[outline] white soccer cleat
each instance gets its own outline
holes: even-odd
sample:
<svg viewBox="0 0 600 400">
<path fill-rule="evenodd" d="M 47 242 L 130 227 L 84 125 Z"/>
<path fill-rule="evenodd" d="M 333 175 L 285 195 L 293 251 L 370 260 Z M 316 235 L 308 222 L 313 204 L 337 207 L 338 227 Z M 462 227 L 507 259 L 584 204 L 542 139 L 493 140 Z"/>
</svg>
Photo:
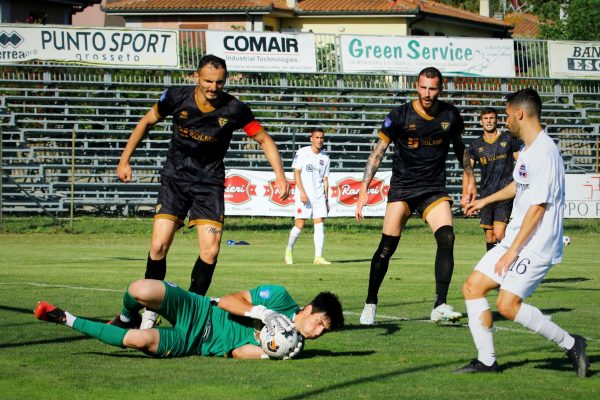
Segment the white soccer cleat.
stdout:
<svg viewBox="0 0 600 400">
<path fill-rule="evenodd" d="M 375 322 L 375 318 L 377 306 L 377 304 L 365 304 L 365 305 L 361 314 L 360 319 L 360 324 L 365 325 L 373 325 Z"/>
<path fill-rule="evenodd" d="M 142 321 L 140 325 L 140 329 L 150 329 L 156 326 L 159 316 L 157 313 L 150 310 L 145 309 L 142 315 Z"/>
<path fill-rule="evenodd" d="M 431 313 L 431 321 L 436 323 L 441 322 L 455 322 L 462 318 L 462 313 L 454 311 L 453 307 L 449 305 L 444 303 L 433 309 Z"/>
<path fill-rule="evenodd" d="M 315 257 L 313 264 L 318 265 L 329 265 L 332 263 L 321 257 Z"/>
<path fill-rule="evenodd" d="M 285 252 L 285 256 L 284 258 L 285 264 L 290 265 L 294 264 L 293 263 L 293 260 L 292 249 L 288 248 L 286 248 Z"/>
</svg>

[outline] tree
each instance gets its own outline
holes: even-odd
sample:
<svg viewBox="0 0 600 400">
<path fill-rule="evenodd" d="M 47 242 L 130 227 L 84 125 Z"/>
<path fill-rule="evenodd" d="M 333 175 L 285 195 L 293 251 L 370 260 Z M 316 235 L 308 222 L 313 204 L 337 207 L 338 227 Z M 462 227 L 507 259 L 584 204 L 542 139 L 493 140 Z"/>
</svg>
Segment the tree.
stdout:
<svg viewBox="0 0 600 400">
<path fill-rule="evenodd" d="M 561 1 L 552 0 L 548 1 L 537 0 L 531 1 L 533 8 L 533 13 L 539 16 L 541 21 L 548 21 L 541 26 L 540 31 L 540 37 L 544 39 L 551 39 L 574 40 L 596 41 L 600 40 L 600 26 L 597 21 L 600 20 L 600 8 L 597 0 L 572 0 L 565 4 Z M 562 11 L 566 14 L 566 18 L 561 19 L 561 6 L 564 7 Z"/>
</svg>

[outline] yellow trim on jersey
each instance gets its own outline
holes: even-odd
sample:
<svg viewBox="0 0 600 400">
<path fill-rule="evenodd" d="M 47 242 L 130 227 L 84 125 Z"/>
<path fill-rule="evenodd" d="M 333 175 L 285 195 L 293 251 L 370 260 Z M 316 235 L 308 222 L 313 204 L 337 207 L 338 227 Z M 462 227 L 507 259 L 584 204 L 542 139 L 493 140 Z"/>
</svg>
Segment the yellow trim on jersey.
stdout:
<svg viewBox="0 0 600 400">
<path fill-rule="evenodd" d="M 180 225 L 178 226 L 183 226 L 184 224 L 183 220 L 180 219 L 176 216 L 169 214 L 156 214 L 154 217 L 155 221 L 157 219 L 167 219 L 178 223 Z"/>
<path fill-rule="evenodd" d="M 492 144 L 494 143 L 500 138 L 501 134 L 499 131 L 495 131 L 497 132 L 495 137 L 491 140 L 486 139 L 485 136 L 485 132 L 482 136 L 483 141 L 488 144 Z"/>
<path fill-rule="evenodd" d="M 442 197 L 432 203 L 424 210 L 422 218 L 425 220 L 429 212 L 434 208 L 441 203 L 445 201 L 451 201 L 451 198 L 447 196 L 443 196 L 445 197 Z"/>
<path fill-rule="evenodd" d="M 188 226 L 190 227 L 198 225 L 209 225 L 221 228 L 223 227 L 223 223 L 216 221 L 209 220 L 205 219 L 194 219 L 196 220 L 191 220 L 188 222 Z"/>
<path fill-rule="evenodd" d="M 492 230 L 493 228 L 494 227 L 489 225 L 483 224 L 478 225 L 481 226 L 479 227 L 487 230 Z"/>
<path fill-rule="evenodd" d="M 412 105 L 412 106 L 416 113 L 424 119 L 430 121 L 435 119 L 435 117 L 433 117 L 419 110 L 416 106 L 417 103 L 418 105 L 418 98 L 417 100 L 413 100 Z"/>
<path fill-rule="evenodd" d="M 389 137 L 382 131 L 380 130 L 378 133 L 378 137 L 383 140 L 388 144 L 392 142 L 391 141 Z"/>
<path fill-rule="evenodd" d="M 158 103 L 155 103 L 152 108 L 158 120 L 162 120 L 163 118 L 160 114 L 158 110 Z"/>
</svg>

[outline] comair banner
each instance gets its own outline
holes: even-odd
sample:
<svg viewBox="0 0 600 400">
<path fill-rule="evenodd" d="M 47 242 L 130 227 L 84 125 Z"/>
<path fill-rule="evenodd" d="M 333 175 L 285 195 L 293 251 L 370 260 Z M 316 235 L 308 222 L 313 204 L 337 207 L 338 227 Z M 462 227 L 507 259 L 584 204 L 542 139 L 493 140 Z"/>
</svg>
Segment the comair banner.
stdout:
<svg viewBox="0 0 600 400">
<path fill-rule="evenodd" d="M 316 72 L 317 68 L 315 48 L 315 38 L 313 34 L 287 34 L 256 32 L 217 31 L 206 31 L 206 49 L 207 53 L 213 54 L 225 59 L 229 70 L 236 71 L 260 71 L 283 72 Z"/>
<path fill-rule="evenodd" d="M 130 66 L 160 68 L 170 68 L 177 67 L 179 63 L 178 50 L 178 30 L 158 30 L 94 28 L 84 28 L 57 26 L 28 26 L 4 24 L 0 26 L 0 63 L 15 63 L 34 60 L 45 61 L 68 62 L 108 66 Z"/>
</svg>

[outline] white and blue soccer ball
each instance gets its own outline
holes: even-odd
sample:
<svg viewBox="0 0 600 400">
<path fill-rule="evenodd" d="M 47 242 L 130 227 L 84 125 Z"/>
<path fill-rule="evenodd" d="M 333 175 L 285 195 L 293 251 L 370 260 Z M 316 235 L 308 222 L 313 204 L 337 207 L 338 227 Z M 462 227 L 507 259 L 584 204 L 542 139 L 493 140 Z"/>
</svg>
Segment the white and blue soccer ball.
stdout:
<svg viewBox="0 0 600 400">
<path fill-rule="evenodd" d="M 571 240 L 569 236 L 563 236 L 563 245 L 567 246 L 571 244 Z"/>
<path fill-rule="evenodd" d="M 261 347 L 263 350 L 270 358 L 281 359 L 288 355 L 295 349 L 298 344 L 300 337 L 295 329 L 290 332 L 280 333 L 282 332 L 277 332 L 273 335 L 270 334 L 266 326 L 264 326 L 259 333 L 259 339 Z"/>
</svg>

